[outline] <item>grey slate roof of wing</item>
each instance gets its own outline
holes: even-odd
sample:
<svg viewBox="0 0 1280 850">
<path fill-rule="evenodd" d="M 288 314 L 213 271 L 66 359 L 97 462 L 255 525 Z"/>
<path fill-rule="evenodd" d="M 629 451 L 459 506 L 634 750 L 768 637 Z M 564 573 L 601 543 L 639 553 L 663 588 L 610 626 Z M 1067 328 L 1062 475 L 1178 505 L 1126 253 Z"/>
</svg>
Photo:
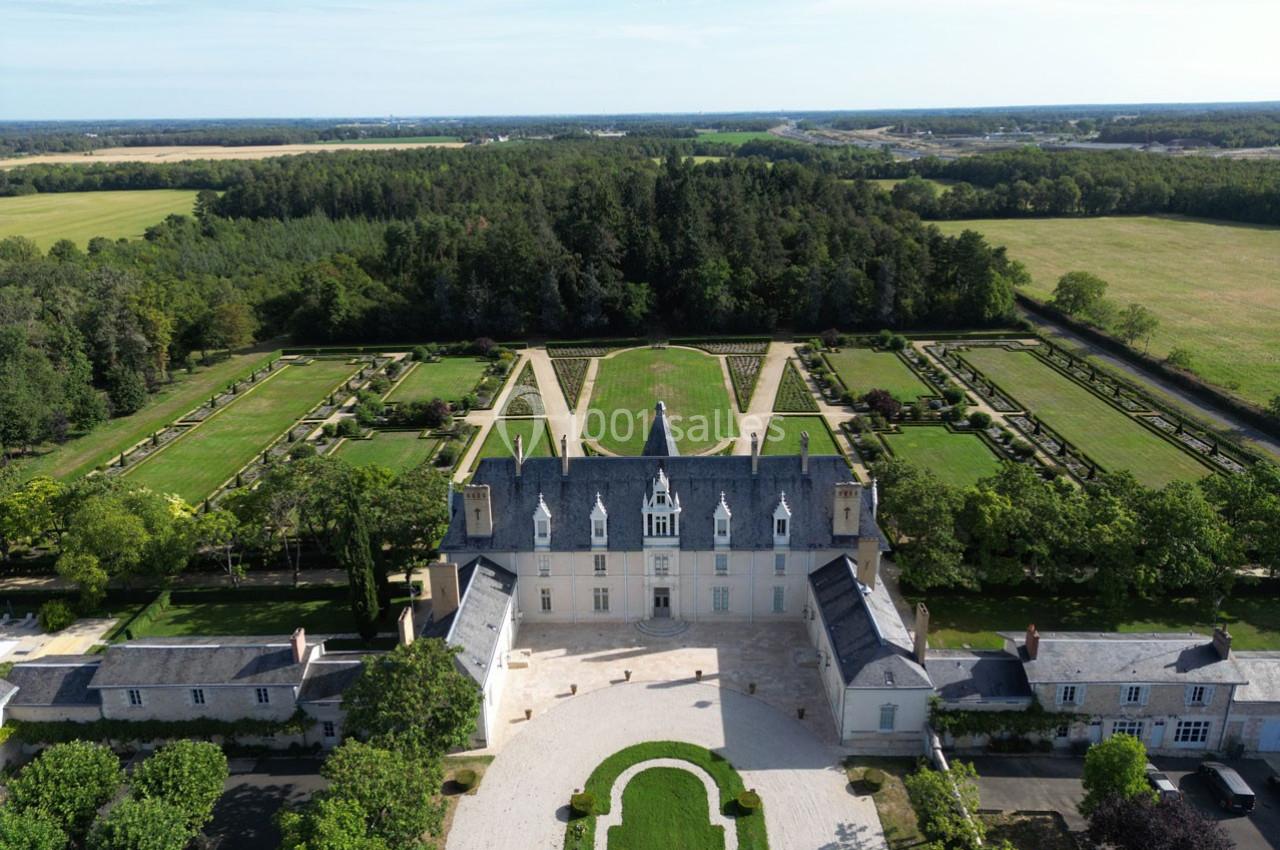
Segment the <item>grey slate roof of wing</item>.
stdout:
<svg viewBox="0 0 1280 850">
<path fill-rule="evenodd" d="M 1237 665 L 1248 680 L 1248 684 L 1237 688 L 1234 699 L 1239 702 L 1280 702 L 1280 652 L 1239 652 L 1233 653 Z"/>
<path fill-rule="evenodd" d="M 831 645 L 838 660 L 842 678 L 847 686 L 867 688 L 931 688 L 930 675 L 914 659 L 911 638 L 882 581 L 877 582 L 875 590 L 867 591 L 855 578 L 856 569 L 854 560 L 846 554 L 815 570 L 809 577 Z"/>
<path fill-rule="evenodd" d="M 436 618 L 433 613 L 426 620 L 425 624 L 420 630 L 420 637 L 444 639 L 450 632 L 453 622 L 457 615 L 457 608 L 453 611 L 441 618 Z M 459 567 L 458 572 L 458 584 L 460 601 L 468 588 L 476 567 L 481 559 L 477 558 Z"/>
<path fill-rule="evenodd" d="M 507 552 L 532 550 L 533 514 L 541 493 L 551 513 L 551 550 L 590 550 L 590 513 L 598 491 L 608 513 L 608 550 L 637 551 L 643 548 L 642 505 L 661 466 L 682 504 L 680 547 L 685 550 L 712 550 L 714 513 L 722 491 L 732 513 L 731 544 L 733 549 L 772 549 L 772 516 L 783 491 L 792 512 L 790 550 L 852 546 L 855 540 L 831 535 L 835 483 L 852 480 L 852 474 L 842 458 L 835 456 L 811 456 L 808 475 L 801 475 L 799 456 L 760 456 L 758 474 L 752 475 L 750 456 L 646 457 L 572 457 L 568 476 L 562 475 L 560 458 L 527 458 L 517 479 L 512 458 L 489 458 L 480 462 L 472 483 L 489 485 L 494 527 L 491 538 L 466 536 L 461 492 L 456 494 L 450 527 L 440 547 L 444 552 Z M 870 488 L 863 488 L 860 529 L 878 535 L 882 551 L 888 548 L 872 516 Z"/>
<path fill-rule="evenodd" d="M 449 645 L 462 647 L 456 661 L 460 668 L 482 686 L 489 671 L 504 620 L 513 601 L 516 585 L 516 575 L 484 557 L 478 557 L 463 567 L 471 569 L 471 576 L 460 598 L 460 603 L 447 637 Z"/>
<path fill-rule="evenodd" d="M 17 686 L 6 680 L 0 679 L 0 705 L 6 704 L 9 698 L 16 694 L 18 689 Z"/>
<path fill-rule="evenodd" d="M 675 457 L 680 455 L 675 440 L 672 435 L 666 413 L 664 402 L 658 401 L 655 407 L 655 416 L 642 451 L 642 456 L 653 457 Z"/>
<path fill-rule="evenodd" d="M 275 636 L 251 638 L 158 638 L 138 640 L 110 646 L 102 656 L 102 663 L 90 686 L 96 688 L 143 686 L 278 686 L 301 685 L 306 663 L 294 663 L 288 639 Z M 308 638 L 308 654 L 312 653 L 320 641 Z"/>
<path fill-rule="evenodd" d="M 930 650 L 926 657 L 926 668 L 938 694 L 945 701 L 955 703 L 994 701 L 1029 701 L 1033 696 L 1019 658 L 1002 651 L 940 651 Z"/>
<path fill-rule="evenodd" d="M 1022 632 L 1000 633 L 1005 639 L 1014 641 L 1030 683 L 1170 683 L 1243 684 L 1246 680 L 1234 657 L 1224 660 L 1219 657 L 1208 636 L 1191 633 L 1131 633 L 1053 632 L 1041 633 L 1037 657 L 1034 661 L 1027 657 L 1025 645 L 1015 643 L 1026 637 Z"/>
<path fill-rule="evenodd" d="M 16 664 L 5 679 L 19 690 L 10 702 L 10 706 L 97 705 L 100 701 L 98 693 L 89 689 L 89 683 L 97 671 L 103 657 L 77 655 L 73 656 L 46 656 L 36 660 Z"/>
<path fill-rule="evenodd" d="M 307 667 L 306 675 L 300 689 L 298 698 L 299 702 L 325 702 L 340 701 L 342 693 L 358 679 L 363 669 L 364 654 L 344 654 L 328 655 L 312 661 Z"/>
</svg>

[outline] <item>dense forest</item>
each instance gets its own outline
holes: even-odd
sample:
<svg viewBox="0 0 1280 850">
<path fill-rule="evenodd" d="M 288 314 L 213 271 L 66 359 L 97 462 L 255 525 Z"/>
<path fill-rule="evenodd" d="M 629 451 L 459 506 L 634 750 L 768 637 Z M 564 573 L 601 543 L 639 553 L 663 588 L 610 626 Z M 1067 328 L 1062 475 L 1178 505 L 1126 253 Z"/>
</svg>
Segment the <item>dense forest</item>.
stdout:
<svg viewBox="0 0 1280 850">
<path fill-rule="evenodd" d="M 1280 110 L 1260 110 L 1235 113 L 1199 113 L 1172 115 L 1147 115 L 1120 118 L 1100 128 L 1098 140 L 1105 142 L 1169 143 L 1177 141 L 1186 141 L 1194 145 L 1208 144 L 1226 148 L 1266 147 L 1280 144 Z"/>
</svg>

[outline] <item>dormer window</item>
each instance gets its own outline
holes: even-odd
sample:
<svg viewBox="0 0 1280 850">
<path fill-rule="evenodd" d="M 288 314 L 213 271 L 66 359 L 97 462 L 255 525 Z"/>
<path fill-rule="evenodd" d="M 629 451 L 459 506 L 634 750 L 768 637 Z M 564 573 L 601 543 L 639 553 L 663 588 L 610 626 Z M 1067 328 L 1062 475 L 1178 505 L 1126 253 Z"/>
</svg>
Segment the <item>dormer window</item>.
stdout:
<svg viewBox="0 0 1280 850">
<path fill-rule="evenodd" d="M 773 537 L 775 547 L 784 547 L 789 546 L 791 511 L 786 500 L 785 493 L 781 493 L 778 504 L 773 514 Z"/>
<path fill-rule="evenodd" d="M 716 507 L 713 518 L 714 528 L 714 543 L 718 546 L 728 546 L 730 542 L 731 519 L 732 515 L 725 498 L 725 494 L 721 492 L 719 502 Z"/>
<path fill-rule="evenodd" d="M 598 492 L 590 515 L 591 537 L 591 546 L 596 547 L 602 547 L 607 546 L 608 539 L 607 530 L 608 515 Z"/>
<path fill-rule="evenodd" d="M 534 534 L 534 543 L 535 549 L 549 549 L 551 540 L 551 514 L 541 493 L 539 494 L 538 503 L 533 514 Z"/>
<path fill-rule="evenodd" d="M 651 540 L 652 545 L 675 543 L 680 534 L 680 515 L 682 510 L 678 494 L 672 494 L 664 470 L 660 469 L 654 480 L 651 495 L 645 499 L 642 510 L 644 535 Z M 659 541 L 654 538 L 669 538 L 665 541 Z"/>
</svg>

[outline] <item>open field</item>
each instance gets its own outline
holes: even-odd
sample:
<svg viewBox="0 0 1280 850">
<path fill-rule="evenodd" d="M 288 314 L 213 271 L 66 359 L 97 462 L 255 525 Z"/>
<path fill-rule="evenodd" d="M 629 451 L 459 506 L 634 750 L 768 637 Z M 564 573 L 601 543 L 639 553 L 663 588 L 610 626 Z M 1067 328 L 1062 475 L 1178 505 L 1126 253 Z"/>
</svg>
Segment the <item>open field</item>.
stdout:
<svg viewBox="0 0 1280 850">
<path fill-rule="evenodd" d="M 1061 595 L 1045 596 L 1016 596 L 936 593 L 923 597 L 931 613 L 929 640 L 932 647 L 958 649 L 967 646 L 979 649 L 998 649 L 1003 645 L 997 631 L 1021 632 L 1032 622 L 1042 632 L 1054 630 L 1141 632 L 1195 632 L 1209 636 L 1214 626 L 1226 622 L 1233 637 L 1233 648 L 1244 650 L 1280 650 L 1280 600 L 1259 595 L 1228 598 L 1215 618 L 1204 601 L 1193 599 L 1165 600 L 1129 600 L 1119 612 L 1109 611 L 1097 597 Z M 918 599 L 908 594 L 910 603 Z"/>
<path fill-rule="evenodd" d="M 400 145 L 436 145 L 462 143 L 463 139 L 458 136 L 436 135 L 434 136 L 409 136 L 393 138 L 373 138 L 323 141 L 315 143 L 328 147 L 335 146 L 342 147 L 360 145 L 358 146 L 378 145 L 385 146 L 389 144 Z"/>
<path fill-rule="evenodd" d="M 893 352 L 879 351 L 867 348 L 847 348 L 824 355 L 846 389 L 855 397 L 859 397 L 872 389 L 884 389 L 901 402 L 914 402 L 920 396 L 934 394 L 932 390 Z"/>
<path fill-rule="evenodd" d="M 381 466 L 397 472 L 415 468 L 428 460 L 434 452 L 440 441 L 432 438 L 422 438 L 419 431 L 379 431 L 370 439 L 344 440 L 335 453 L 337 457 L 355 466 Z"/>
<path fill-rule="evenodd" d="M 141 237 L 147 227 L 159 223 L 170 214 L 192 215 L 196 194 L 194 190 L 154 190 L 51 193 L 0 198 L 0 238 L 25 235 L 46 250 L 59 239 L 68 238 L 83 248 L 91 238 L 100 236 L 112 239 Z"/>
<path fill-rule="evenodd" d="M 477 462 L 481 459 L 489 457 L 509 457 L 513 455 L 516 436 L 522 437 L 524 457 L 547 457 L 552 455 L 552 439 L 544 418 L 535 419 L 498 419 L 489 431 L 476 458 Z"/>
<path fill-rule="evenodd" d="M 585 437 L 597 440 L 605 450 L 624 455 L 640 455 L 657 400 L 664 402 L 681 454 L 695 454 L 708 450 L 722 440 L 736 435 L 734 406 L 726 387 L 723 368 L 718 358 L 695 350 L 679 348 L 657 349 L 642 348 L 625 351 L 601 360 L 586 420 Z"/>
<path fill-rule="evenodd" d="M 357 370 L 347 362 L 318 360 L 306 366 L 290 365 L 253 389 L 128 472 L 131 481 L 162 493 L 175 493 L 191 504 L 206 497 L 325 397 L 330 390 Z"/>
<path fill-rule="evenodd" d="M 967 229 L 981 231 L 994 244 L 1007 246 L 1011 257 L 1025 263 L 1034 278 L 1027 292 L 1041 298 L 1050 297 L 1060 275 L 1071 270 L 1092 271 L 1109 283 L 1108 296 L 1121 305 L 1137 301 L 1150 309 L 1162 322 L 1151 341 L 1151 352 L 1164 357 L 1174 345 L 1192 351 L 1194 368 L 1209 381 L 1229 388 L 1236 383 L 1242 396 L 1263 404 L 1280 390 L 1280 268 L 1280 228 L 1164 217 L 1134 217 L 957 221 L 936 223 L 947 234 Z"/>
<path fill-rule="evenodd" d="M 734 145 L 739 145 L 758 140 L 774 140 L 783 141 L 784 139 L 767 131 L 699 131 L 696 138 L 699 141 L 722 143 Z"/>
<path fill-rule="evenodd" d="M 999 460 L 977 434 L 954 433 L 941 425 L 903 426 L 900 433 L 886 433 L 881 435 L 896 457 L 919 467 L 928 469 L 945 483 L 959 488 L 974 485 L 979 479 L 993 475 L 999 470 Z"/>
<path fill-rule="evenodd" d="M 765 455 L 798 455 L 800 450 L 800 433 L 806 430 L 810 436 L 810 455 L 837 455 L 841 454 L 821 416 L 773 416 L 770 420 L 760 452 Z"/>
<path fill-rule="evenodd" d="M 232 354 L 227 359 L 208 367 L 199 367 L 191 375 L 180 371 L 174 374 L 174 381 L 151 396 L 146 407 L 134 414 L 110 420 L 89 432 L 21 463 L 22 477 L 50 476 L 57 478 L 73 478 L 84 474 L 117 456 L 154 432 L 163 428 L 235 379 L 260 367 L 276 357 L 278 352 L 260 351 Z"/>
<path fill-rule="evenodd" d="M 474 389 L 488 366 L 487 362 L 469 357 L 446 357 L 437 362 L 421 362 L 412 368 L 388 395 L 387 400 L 400 402 L 427 401 L 438 398 L 448 401 L 458 401 Z"/>
<path fill-rule="evenodd" d="M 1029 352 L 988 347 L 971 349 L 963 354 L 966 360 L 1052 429 L 1108 470 L 1128 469 L 1145 485 L 1158 487 L 1174 480 L 1197 480 L 1209 474 L 1209 469 L 1188 454 L 1152 432 L 1090 391 L 1051 368 Z"/>
<path fill-rule="evenodd" d="M 879 179 L 868 179 L 867 182 L 888 192 L 905 180 L 898 178 L 883 178 Z M 955 182 L 950 180 L 930 179 L 924 181 L 931 184 L 939 194 L 945 191 Z"/>
<path fill-rule="evenodd" d="M 273 157 L 348 149 L 373 150 L 390 150 L 423 147 L 462 148 L 465 142 L 429 142 L 371 141 L 337 142 L 321 146 L 315 143 L 251 146 L 184 145 L 104 148 L 88 152 L 42 154 L 4 159 L 0 159 L 0 169 L 33 164 L 83 164 L 132 162 L 163 163 L 196 160 L 253 160 Z"/>
</svg>

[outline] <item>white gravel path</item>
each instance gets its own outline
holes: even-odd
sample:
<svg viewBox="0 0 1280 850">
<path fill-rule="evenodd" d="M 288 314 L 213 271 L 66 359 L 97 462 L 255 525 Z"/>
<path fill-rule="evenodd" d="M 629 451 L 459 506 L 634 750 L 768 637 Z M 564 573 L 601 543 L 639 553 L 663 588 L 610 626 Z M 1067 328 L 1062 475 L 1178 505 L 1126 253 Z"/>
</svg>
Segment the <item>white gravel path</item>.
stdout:
<svg viewBox="0 0 1280 850">
<path fill-rule="evenodd" d="M 817 739 L 803 725 L 754 697 L 709 685 L 680 682 L 623 683 L 564 700 L 559 706 L 527 722 L 527 728 L 511 739 L 486 772 L 477 794 L 460 798 L 447 846 L 448 850 L 561 850 L 570 796 L 604 758 L 625 747 L 651 740 L 682 740 L 720 752 L 740 771 L 747 787 L 758 790 L 764 801 L 771 850 L 885 850 L 886 843 L 871 798 L 852 794 L 840 763 L 842 753 Z"/>
<path fill-rule="evenodd" d="M 719 790 L 714 778 L 702 768 L 689 762 L 676 759 L 663 758 L 644 761 L 627 768 L 619 776 L 611 790 L 611 804 L 609 813 L 597 816 L 595 839 L 595 850 L 607 850 L 608 832 L 610 828 L 621 825 L 623 821 L 622 795 L 627 785 L 635 775 L 651 768 L 665 767 L 683 770 L 695 776 L 702 782 L 708 798 L 709 823 L 724 830 L 724 850 L 738 850 L 736 822 L 721 812 Z"/>
</svg>

